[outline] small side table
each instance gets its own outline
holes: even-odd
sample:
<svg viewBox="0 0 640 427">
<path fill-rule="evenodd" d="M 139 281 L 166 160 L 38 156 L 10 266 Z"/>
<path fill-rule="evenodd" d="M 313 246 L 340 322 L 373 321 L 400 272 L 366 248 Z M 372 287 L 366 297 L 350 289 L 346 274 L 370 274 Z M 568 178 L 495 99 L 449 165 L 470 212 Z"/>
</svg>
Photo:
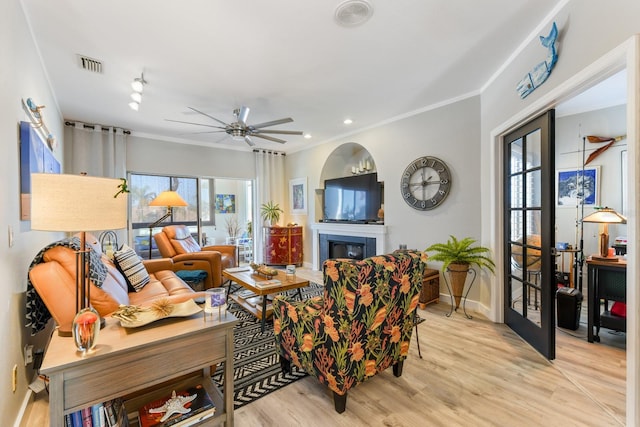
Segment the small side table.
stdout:
<svg viewBox="0 0 640 427">
<path fill-rule="evenodd" d="M 439 303 L 439 292 L 440 288 L 439 283 L 439 271 L 435 269 L 431 269 L 427 268 L 424 272 L 423 281 L 419 299 L 419 308 L 424 309 L 429 303 Z"/>
</svg>

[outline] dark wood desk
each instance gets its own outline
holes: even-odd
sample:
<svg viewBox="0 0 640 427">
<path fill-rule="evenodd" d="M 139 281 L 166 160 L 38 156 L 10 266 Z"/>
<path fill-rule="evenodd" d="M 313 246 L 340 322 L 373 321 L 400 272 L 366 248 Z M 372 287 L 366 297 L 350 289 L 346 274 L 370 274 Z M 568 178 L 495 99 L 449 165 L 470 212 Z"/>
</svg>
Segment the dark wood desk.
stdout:
<svg viewBox="0 0 640 427">
<path fill-rule="evenodd" d="M 618 301 L 626 303 L 626 271 L 627 263 L 625 259 L 620 258 L 618 262 L 612 262 L 593 260 L 590 256 L 587 260 L 588 288 L 588 342 L 601 341 L 598 335 L 600 327 L 622 330 L 626 330 L 624 318 L 617 318 L 609 314 L 609 301 Z M 605 309 L 604 313 L 600 313 L 600 301 L 605 300 Z M 594 335 L 594 326 L 596 330 Z"/>
</svg>

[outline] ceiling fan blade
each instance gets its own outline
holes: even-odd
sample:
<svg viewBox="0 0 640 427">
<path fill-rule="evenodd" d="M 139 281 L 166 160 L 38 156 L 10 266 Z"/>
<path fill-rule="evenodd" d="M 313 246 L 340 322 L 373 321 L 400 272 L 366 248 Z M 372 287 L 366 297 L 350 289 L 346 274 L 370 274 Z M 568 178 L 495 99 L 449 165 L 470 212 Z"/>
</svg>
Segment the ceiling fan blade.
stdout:
<svg viewBox="0 0 640 427">
<path fill-rule="evenodd" d="M 286 123 L 293 122 L 293 118 L 284 118 L 282 119 L 276 120 L 253 125 L 249 126 L 250 129 L 258 129 L 260 128 L 272 126 Z"/>
<path fill-rule="evenodd" d="M 165 121 L 180 123 L 187 124 L 196 125 L 200 126 L 211 127 L 224 130 L 225 128 L 218 126 L 206 124 L 197 123 L 193 122 L 179 121 L 180 120 L 165 119 Z"/>
<path fill-rule="evenodd" d="M 251 136 L 262 138 L 268 140 L 275 142 L 282 143 L 286 143 L 286 141 L 281 139 L 265 135 L 258 133 L 252 133 Z"/>
<path fill-rule="evenodd" d="M 208 114 L 198 110 L 192 107 L 187 107 L 197 113 L 198 113 L 210 118 L 225 126 L 229 126 L 230 125 Z"/>
<path fill-rule="evenodd" d="M 297 135 L 303 135 L 303 132 L 301 131 L 278 130 L 277 130 L 258 130 L 257 132 L 264 134 L 278 134 Z"/>
<path fill-rule="evenodd" d="M 245 106 L 242 106 L 239 111 L 238 117 L 238 121 L 245 125 L 246 125 L 247 120 L 250 110 L 250 108 Z"/>
<path fill-rule="evenodd" d="M 206 134 L 217 133 L 226 132 L 223 130 L 217 130 L 213 131 L 209 131 L 195 132 L 191 132 L 187 134 L 183 134 L 185 135 L 189 135 Z"/>
<path fill-rule="evenodd" d="M 256 145 L 255 144 L 248 135 L 245 135 L 244 139 L 247 144 L 252 147 Z"/>
</svg>

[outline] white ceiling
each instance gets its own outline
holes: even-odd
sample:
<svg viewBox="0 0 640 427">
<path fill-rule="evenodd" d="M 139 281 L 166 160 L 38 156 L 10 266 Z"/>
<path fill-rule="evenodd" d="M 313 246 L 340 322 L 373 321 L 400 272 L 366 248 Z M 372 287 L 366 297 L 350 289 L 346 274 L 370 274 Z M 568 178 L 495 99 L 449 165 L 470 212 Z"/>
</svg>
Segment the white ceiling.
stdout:
<svg viewBox="0 0 640 427">
<path fill-rule="evenodd" d="M 335 8 L 343 0 L 192 0 L 180 2 L 164 0 L 114 0 L 98 2 L 82 0 L 21 0 L 62 115 L 68 120 L 119 126 L 130 129 L 134 134 L 176 141 L 247 150 L 251 148 L 220 133 L 199 133 L 207 128 L 168 122 L 166 118 L 215 125 L 214 121 L 191 111 L 187 107 L 197 108 L 225 122 L 233 121 L 232 110 L 243 105 L 250 107 L 249 125 L 292 116 L 294 122 L 269 129 L 301 130 L 312 135 L 311 139 L 286 135 L 286 145 L 253 138 L 258 147 L 289 151 L 324 142 L 457 97 L 479 92 L 497 70 L 562 0 L 370 0 L 374 10 L 370 21 L 353 28 L 340 27 L 334 19 Z M 130 82 L 143 72 L 147 82 L 139 112 L 129 109 Z M 91 73 L 78 67 L 78 53 L 103 62 L 103 74 Z M 354 120 L 350 127 L 342 123 L 348 117 Z"/>
</svg>

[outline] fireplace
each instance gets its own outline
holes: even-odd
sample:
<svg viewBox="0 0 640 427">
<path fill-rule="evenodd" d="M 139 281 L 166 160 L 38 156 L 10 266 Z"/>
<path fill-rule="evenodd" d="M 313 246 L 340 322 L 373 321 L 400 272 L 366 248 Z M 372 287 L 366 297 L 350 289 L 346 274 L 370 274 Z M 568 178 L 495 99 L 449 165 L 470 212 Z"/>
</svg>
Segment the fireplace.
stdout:
<svg viewBox="0 0 640 427">
<path fill-rule="evenodd" d="M 326 259 L 335 258 L 347 258 L 359 260 L 376 255 L 376 238 L 352 236 L 325 234 L 319 234 L 319 246 L 320 266 Z"/>
<path fill-rule="evenodd" d="M 360 256 L 357 252 L 361 249 L 363 258 L 385 253 L 386 249 L 387 227 L 383 224 L 364 224 L 342 223 L 314 223 L 311 227 L 313 231 L 312 245 L 313 263 L 313 270 L 321 270 L 323 261 L 330 258 L 329 251 L 329 241 L 334 242 L 334 251 L 342 251 L 343 255 L 346 251 L 347 259 L 351 254 L 354 258 Z"/>
</svg>

